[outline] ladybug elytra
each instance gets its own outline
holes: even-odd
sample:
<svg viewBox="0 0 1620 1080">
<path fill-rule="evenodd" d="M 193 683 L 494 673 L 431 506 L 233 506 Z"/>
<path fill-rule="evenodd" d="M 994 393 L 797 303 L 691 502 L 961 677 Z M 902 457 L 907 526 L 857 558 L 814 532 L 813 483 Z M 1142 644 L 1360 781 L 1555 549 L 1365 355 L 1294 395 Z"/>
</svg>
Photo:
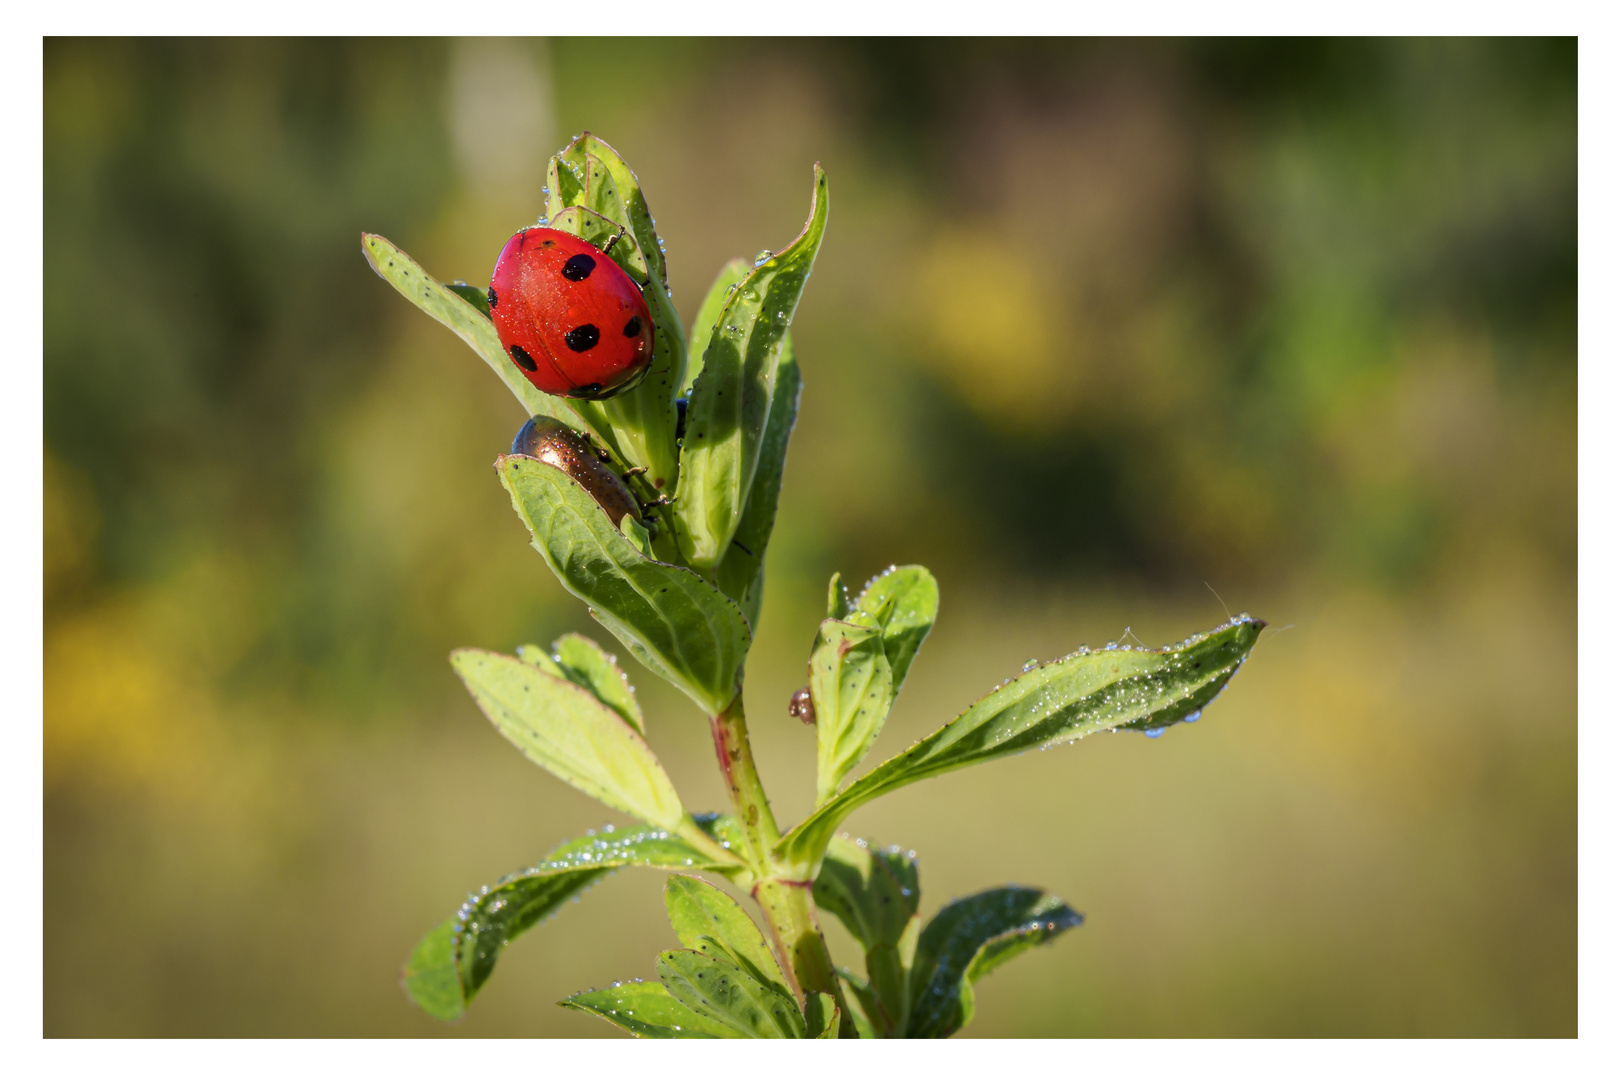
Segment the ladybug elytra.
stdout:
<svg viewBox="0 0 1620 1080">
<path fill-rule="evenodd" d="M 654 350 L 654 330 L 648 306 L 634 280 L 601 249 L 580 238 L 552 228 L 534 227 L 520 231 L 509 240 L 498 257 L 488 294 L 490 315 L 508 357 L 538 389 L 557 396 L 596 399 L 608 397 L 632 387 L 648 369 Z"/>
</svg>

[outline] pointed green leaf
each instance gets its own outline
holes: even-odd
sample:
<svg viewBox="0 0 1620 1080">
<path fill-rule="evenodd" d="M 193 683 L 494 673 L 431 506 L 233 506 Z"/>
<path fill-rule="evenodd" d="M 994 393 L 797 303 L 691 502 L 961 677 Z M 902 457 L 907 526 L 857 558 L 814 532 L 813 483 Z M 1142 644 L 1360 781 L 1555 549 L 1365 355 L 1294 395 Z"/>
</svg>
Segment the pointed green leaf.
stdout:
<svg viewBox="0 0 1620 1080">
<path fill-rule="evenodd" d="M 710 952 L 680 950 L 661 953 L 655 966 L 659 977 L 675 998 L 697 1013 L 730 1026 L 747 1038 L 805 1038 L 804 1018 L 794 1000 L 755 978 L 731 961 L 718 946 Z"/>
<path fill-rule="evenodd" d="M 593 641 L 578 634 L 568 634 L 554 642 L 550 653 L 533 644 L 520 645 L 516 651 L 519 659 L 553 676 L 567 680 L 590 691 L 600 701 L 616 712 L 639 732 L 645 734 L 642 716 L 633 688 L 614 657 L 606 653 Z"/>
<path fill-rule="evenodd" d="M 710 715 L 721 713 L 737 694 L 739 673 L 750 643 L 750 629 L 737 605 L 689 569 L 647 559 L 616 529 L 592 498 L 570 477 L 535 459 L 507 455 L 496 460 L 501 479 L 533 538 L 533 543 L 567 590 L 590 605 L 591 614 L 625 644 L 637 659 L 684 691 Z"/>
<path fill-rule="evenodd" d="M 674 787 L 640 733 L 589 690 L 552 675 L 518 659 L 478 649 L 462 649 L 452 653 L 452 664 L 491 723 L 530 759 L 564 781 L 616 809 L 655 826 L 673 830 L 686 816 Z"/>
<path fill-rule="evenodd" d="M 920 892 L 915 858 L 894 847 L 880 850 L 862 841 L 839 837 L 831 841 L 812 891 L 817 906 L 837 917 L 864 948 L 868 978 L 862 1005 L 870 1022 L 885 1038 L 904 1032 L 909 1008 L 909 972 L 920 926 L 917 910 Z"/>
<path fill-rule="evenodd" d="M 598 699 L 611 708 L 639 732 L 645 732 L 642 714 L 627 676 L 613 657 L 592 640 L 577 633 L 568 633 L 553 642 L 554 657 L 568 679 L 592 691 Z"/>
<path fill-rule="evenodd" d="M 589 132 L 585 132 L 575 141 L 578 150 L 599 162 L 611 176 L 625 210 L 625 221 L 641 248 L 647 255 L 650 268 L 659 282 L 667 288 L 667 275 L 665 270 L 662 243 L 656 231 L 655 223 L 636 175 L 609 144 Z"/>
<path fill-rule="evenodd" d="M 920 894 L 916 860 L 896 846 L 880 849 L 859 840 L 836 836 L 829 845 L 812 891 L 817 906 L 835 915 L 865 949 L 880 944 L 899 945 L 910 920 L 917 912 Z"/>
<path fill-rule="evenodd" d="M 792 997 L 780 967 L 757 926 L 733 899 L 717 888 L 695 877 L 674 874 L 665 883 L 665 902 L 671 924 L 682 944 L 689 949 L 707 953 L 716 942 L 726 957 L 758 981 L 774 988 L 786 996 Z"/>
<path fill-rule="evenodd" d="M 503 948 L 513 939 L 549 915 L 609 871 L 626 865 L 669 869 L 700 869 L 733 874 L 739 869 L 661 829 L 617 830 L 610 826 L 600 832 L 561 845 L 534 867 L 509 875 L 466 900 L 457 913 L 422 939 L 403 969 L 404 987 L 414 1002 L 437 1019 L 457 1019 L 488 978 Z M 691 823 L 704 836 L 721 844 L 736 843 L 734 819 L 706 814 Z"/>
<path fill-rule="evenodd" d="M 882 628 L 883 641 L 897 695 L 913 660 L 937 618 L 939 599 L 938 586 L 931 573 L 923 566 L 891 567 L 869 582 L 854 605 L 854 609 L 873 617 Z"/>
<path fill-rule="evenodd" d="M 970 1021 L 974 1011 L 973 983 L 1006 961 L 1081 924 L 1082 916 L 1056 897 L 1034 888 L 1006 887 L 988 891 L 950 903 L 931 920 L 921 934 L 912 971 L 912 1002 L 908 1038 L 945 1038 Z"/>
<path fill-rule="evenodd" d="M 818 992 L 808 995 L 805 1004 L 805 1016 L 806 1030 L 810 1037 L 825 1039 L 838 1039 L 840 1011 L 833 996 L 826 993 Z"/>
<path fill-rule="evenodd" d="M 853 811 L 878 796 L 928 777 L 1026 751 L 1072 742 L 1095 732 L 1125 728 L 1158 730 L 1195 716 L 1219 694 L 1252 648 L 1265 623 L 1242 615 L 1206 634 L 1194 636 L 1179 646 L 1160 650 L 1117 648 L 1086 650 L 1032 669 L 1001 686 L 943 727 L 870 771 L 792 830 L 775 848 L 775 856 L 794 872 L 812 873 L 839 824 Z"/>
<path fill-rule="evenodd" d="M 765 552 L 774 528 L 789 439 L 796 421 L 802 383 L 790 336 L 784 336 L 776 387 L 757 466 L 740 523 L 714 577 L 719 588 L 738 602 L 751 627 L 757 627 L 763 597 Z"/>
<path fill-rule="evenodd" d="M 741 1038 L 742 1034 L 729 1026 L 695 1013 L 673 997 L 662 984 L 636 980 L 601 989 L 577 993 L 559 1002 L 561 1006 L 597 1016 L 641 1038 L 690 1039 Z"/>
<path fill-rule="evenodd" d="M 464 1010 L 466 1000 L 455 962 L 455 936 L 460 921 L 453 915 L 424 937 L 408 959 L 402 970 L 401 984 L 409 998 L 432 1017 L 447 1021 L 459 1018 Z"/>
<path fill-rule="evenodd" d="M 881 630 L 828 619 L 821 624 L 809 663 L 811 696 L 815 707 L 818 750 L 817 767 L 817 804 L 825 803 L 837 793 L 838 785 L 865 755 L 877 737 L 894 700 L 893 684 Z"/>
<path fill-rule="evenodd" d="M 842 581 L 840 573 L 834 572 L 829 581 L 828 592 L 827 617 L 831 619 L 845 620 L 851 611 L 851 606 L 847 590 Z"/>
<path fill-rule="evenodd" d="M 737 257 L 723 266 L 702 303 L 692 326 L 688 349 L 688 366 L 679 392 L 682 397 L 688 395 L 702 367 L 702 359 L 726 302 L 734 288 L 754 269 L 749 261 Z"/>
<path fill-rule="evenodd" d="M 736 531 L 755 473 L 777 383 L 782 344 L 812 269 L 826 225 L 828 208 L 826 174 L 816 165 L 813 210 L 803 233 L 786 249 L 755 267 L 726 301 L 703 357 L 703 371 L 692 387 L 680 462 L 681 483 L 674 503 L 677 539 L 689 565 L 705 569 L 718 565 Z"/>
<path fill-rule="evenodd" d="M 453 331 L 481 357 L 518 399 L 530 415 L 545 415 L 571 422 L 571 413 L 564 400 L 541 392 L 530 383 L 506 354 L 492 323 L 487 316 L 454 291 L 429 275 L 411 258 L 382 236 L 362 233 L 362 247 L 367 259 L 375 272 L 419 308 Z"/>
</svg>

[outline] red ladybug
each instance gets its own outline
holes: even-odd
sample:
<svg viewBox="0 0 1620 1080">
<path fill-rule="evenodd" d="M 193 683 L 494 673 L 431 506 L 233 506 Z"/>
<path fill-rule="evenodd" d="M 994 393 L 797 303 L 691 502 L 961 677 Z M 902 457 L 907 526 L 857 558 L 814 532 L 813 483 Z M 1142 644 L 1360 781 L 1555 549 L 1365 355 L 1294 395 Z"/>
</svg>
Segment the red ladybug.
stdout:
<svg viewBox="0 0 1620 1080">
<path fill-rule="evenodd" d="M 491 317 L 506 353 L 534 386 L 547 393 L 566 397 L 600 399 L 630 388 L 645 372 L 653 356 L 654 332 L 649 310 L 637 284 L 602 250 L 572 234 L 536 226 L 513 235 L 499 255 L 488 295 Z"/>
</svg>

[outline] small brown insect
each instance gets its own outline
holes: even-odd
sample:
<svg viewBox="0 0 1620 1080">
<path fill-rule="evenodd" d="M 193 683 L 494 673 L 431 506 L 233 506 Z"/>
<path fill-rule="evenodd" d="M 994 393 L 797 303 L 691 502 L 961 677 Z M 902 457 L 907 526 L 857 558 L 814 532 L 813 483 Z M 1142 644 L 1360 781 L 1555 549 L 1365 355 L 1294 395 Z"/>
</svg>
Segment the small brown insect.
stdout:
<svg viewBox="0 0 1620 1080">
<path fill-rule="evenodd" d="M 538 415 L 531 418 L 519 431 L 512 444 L 511 453 L 537 459 L 560 470 L 580 484 L 596 501 L 616 527 L 628 515 L 640 520 L 639 504 L 623 480 L 604 463 L 583 435 L 552 417 Z"/>
<path fill-rule="evenodd" d="M 817 722 L 815 708 L 809 687 L 807 686 L 795 692 L 791 697 L 788 710 L 790 716 L 796 717 L 808 725 L 814 726 Z"/>
</svg>

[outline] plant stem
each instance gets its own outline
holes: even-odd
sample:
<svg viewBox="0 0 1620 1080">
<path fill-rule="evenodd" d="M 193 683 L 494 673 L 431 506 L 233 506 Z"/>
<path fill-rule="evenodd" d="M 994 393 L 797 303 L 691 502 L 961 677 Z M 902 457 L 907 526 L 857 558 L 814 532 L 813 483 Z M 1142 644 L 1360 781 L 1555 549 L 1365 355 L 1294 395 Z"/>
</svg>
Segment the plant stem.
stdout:
<svg viewBox="0 0 1620 1080">
<path fill-rule="evenodd" d="M 724 711 L 710 720 L 717 758 L 733 802 L 744 838 L 744 855 L 760 879 L 768 876 L 769 852 L 781 837 L 753 759 L 748 737 L 741 692 Z"/>
<path fill-rule="evenodd" d="M 802 1001 L 808 993 L 823 992 L 833 995 L 841 1010 L 840 1037 L 854 1038 L 856 1033 L 818 921 L 810 881 L 777 877 L 770 851 L 781 837 L 751 753 L 741 692 L 723 713 L 710 719 L 715 748 L 744 836 L 744 854 L 758 879 L 751 892 L 764 914 L 785 973 Z"/>
</svg>

